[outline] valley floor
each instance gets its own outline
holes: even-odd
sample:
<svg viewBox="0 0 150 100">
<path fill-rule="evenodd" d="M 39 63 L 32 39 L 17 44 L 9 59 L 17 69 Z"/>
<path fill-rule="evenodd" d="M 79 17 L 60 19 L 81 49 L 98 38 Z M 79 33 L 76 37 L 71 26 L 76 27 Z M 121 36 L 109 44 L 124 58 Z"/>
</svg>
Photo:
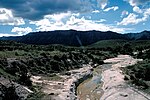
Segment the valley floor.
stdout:
<svg viewBox="0 0 150 100">
<path fill-rule="evenodd" d="M 103 84 L 98 88 L 103 90 L 103 93 L 101 97 L 100 96 L 100 100 L 150 100 L 150 96 L 132 87 L 131 87 L 125 82 L 123 73 L 121 69 L 119 68 L 124 67 L 135 64 L 139 61 L 142 61 L 142 59 L 135 59 L 128 55 L 119 55 L 118 57 L 104 60 L 105 63 L 111 64 L 111 67 L 106 69 L 105 66 L 101 65 L 102 67 L 102 71 L 101 75 Z M 43 99 L 44 100 L 46 99 L 51 100 L 78 100 L 76 99 L 83 100 L 92 100 L 89 96 L 85 96 L 88 98 L 85 99 L 78 97 L 75 95 L 76 90 L 76 84 L 81 82 L 79 80 L 85 78 L 86 78 L 93 74 L 92 73 L 91 71 L 92 67 L 89 65 L 84 65 L 84 67 L 76 70 L 72 70 L 68 72 L 70 74 L 66 75 L 62 75 L 58 74 L 58 75 L 61 79 L 56 80 L 58 81 L 47 80 L 49 79 L 43 79 L 42 76 L 32 76 L 32 78 L 31 78 L 34 84 L 38 84 L 42 85 L 42 87 L 41 91 L 48 95 L 45 95 Z"/>
</svg>

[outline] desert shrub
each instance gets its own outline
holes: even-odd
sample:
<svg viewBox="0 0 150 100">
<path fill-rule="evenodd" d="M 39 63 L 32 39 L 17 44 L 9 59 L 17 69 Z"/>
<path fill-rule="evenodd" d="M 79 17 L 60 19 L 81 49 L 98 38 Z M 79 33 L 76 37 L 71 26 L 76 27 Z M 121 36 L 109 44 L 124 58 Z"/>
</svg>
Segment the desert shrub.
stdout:
<svg viewBox="0 0 150 100">
<path fill-rule="evenodd" d="M 149 60 L 147 61 L 139 62 L 139 63 L 132 66 L 128 66 L 128 67 L 122 69 L 126 72 L 124 73 L 130 76 L 130 80 L 135 84 L 139 86 L 143 86 L 144 88 L 148 88 L 148 87 L 150 84 L 149 85 L 145 83 L 147 82 L 145 81 L 150 81 L 149 72 L 150 74 L 150 61 Z"/>
<path fill-rule="evenodd" d="M 0 91 L 1 91 L 0 98 L 0 99 L 5 100 L 19 100 L 20 99 L 15 90 L 15 86 L 13 85 L 12 85 L 8 87 L 1 85 L 0 88 L 1 86 Z"/>
</svg>

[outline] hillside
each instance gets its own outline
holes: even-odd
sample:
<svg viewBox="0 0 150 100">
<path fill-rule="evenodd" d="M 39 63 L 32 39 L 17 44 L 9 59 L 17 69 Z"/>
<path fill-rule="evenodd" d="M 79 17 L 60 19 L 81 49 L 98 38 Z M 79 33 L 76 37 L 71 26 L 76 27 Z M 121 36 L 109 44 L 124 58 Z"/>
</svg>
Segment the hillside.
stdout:
<svg viewBox="0 0 150 100">
<path fill-rule="evenodd" d="M 112 48 L 119 46 L 120 46 L 130 41 L 126 40 L 114 39 L 116 40 L 102 40 L 87 46 L 87 47 L 91 47 L 95 48 L 93 47 L 98 48 L 103 48 L 112 47 L 110 48 L 114 47 Z"/>
<path fill-rule="evenodd" d="M 30 33 L 24 36 L 14 37 L 3 37 L 0 39 L 5 40 L 13 40 L 15 41 L 24 43 L 29 44 L 48 45 L 46 44 L 59 44 L 72 46 L 76 46 L 89 45 L 93 43 L 97 42 L 101 40 L 119 39 L 129 39 L 125 37 L 127 36 L 125 36 L 114 32 L 108 31 L 109 32 L 92 31 L 81 31 L 69 30 L 67 31 L 54 31 L 44 32 L 40 32 Z"/>
<path fill-rule="evenodd" d="M 141 48 L 146 48 L 150 46 L 150 40 L 122 40 L 116 39 L 114 40 L 105 40 L 99 41 L 90 45 L 86 46 L 88 47 L 95 48 L 112 48 L 121 47 L 126 44 L 131 44 L 129 45 L 133 47 L 132 48 L 136 49 L 135 48 L 143 47 Z"/>
</svg>

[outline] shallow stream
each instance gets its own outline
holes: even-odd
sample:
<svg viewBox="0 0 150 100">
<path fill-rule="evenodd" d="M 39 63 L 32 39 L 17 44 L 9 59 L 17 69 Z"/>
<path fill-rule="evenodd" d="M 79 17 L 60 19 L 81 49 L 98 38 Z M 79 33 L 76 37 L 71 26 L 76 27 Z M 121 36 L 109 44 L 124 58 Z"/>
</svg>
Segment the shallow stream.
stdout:
<svg viewBox="0 0 150 100">
<path fill-rule="evenodd" d="M 111 67 L 112 64 L 104 64 L 102 65 L 101 65 L 94 69 L 93 73 L 93 77 L 90 78 L 82 82 L 77 88 L 77 95 L 79 100 L 99 100 L 100 98 L 103 94 L 103 90 L 101 88 L 103 84 L 102 80 L 101 79 L 101 75 L 102 71 L 103 71 Z"/>
</svg>

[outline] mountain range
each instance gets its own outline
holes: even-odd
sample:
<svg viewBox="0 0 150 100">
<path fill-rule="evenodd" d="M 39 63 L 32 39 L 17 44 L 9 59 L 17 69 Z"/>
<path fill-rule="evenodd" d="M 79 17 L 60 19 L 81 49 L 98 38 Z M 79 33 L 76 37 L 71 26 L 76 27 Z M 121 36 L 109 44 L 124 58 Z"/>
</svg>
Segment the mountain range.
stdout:
<svg viewBox="0 0 150 100">
<path fill-rule="evenodd" d="M 70 46 L 84 46 L 89 45 L 102 40 L 122 39 L 123 40 L 149 40 L 150 38 L 150 31 L 145 31 L 138 33 L 132 33 L 122 34 L 110 31 L 105 32 L 97 31 L 85 31 L 67 30 L 59 30 L 55 31 L 51 31 L 37 32 L 32 32 L 26 35 L 22 36 L 1 37 L 0 40 L 12 40 L 18 42 L 29 44 L 43 45 L 56 44 L 60 44 Z"/>
</svg>

